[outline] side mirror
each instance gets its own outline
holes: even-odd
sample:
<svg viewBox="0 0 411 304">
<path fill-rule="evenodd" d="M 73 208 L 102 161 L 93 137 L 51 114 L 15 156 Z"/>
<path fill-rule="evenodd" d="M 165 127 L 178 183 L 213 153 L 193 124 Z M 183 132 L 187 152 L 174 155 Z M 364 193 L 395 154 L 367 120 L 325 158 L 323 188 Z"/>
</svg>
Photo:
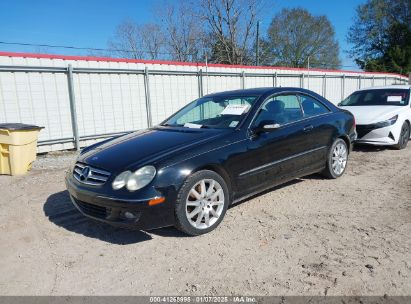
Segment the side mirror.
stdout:
<svg viewBox="0 0 411 304">
<path fill-rule="evenodd" d="M 339 107 L 340 107 L 342 103 L 341 102 L 336 105 Z"/>
<path fill-rule="evenodd" d="M 272 121 L 263 121 L 252 131 L 256 134 L 258 134 L 266 132 L 270 132 L 274 131 L 280 127 L 281 125 Z"/>
<path fill-rule="evenodd" d="M 267 124 L 262 127 L 264 131 L 268 131 L 267 132 L 276 130 L 277 129 L 280 127 L 280 124 L 276 123 L 272 124 Z"/>
</svg>

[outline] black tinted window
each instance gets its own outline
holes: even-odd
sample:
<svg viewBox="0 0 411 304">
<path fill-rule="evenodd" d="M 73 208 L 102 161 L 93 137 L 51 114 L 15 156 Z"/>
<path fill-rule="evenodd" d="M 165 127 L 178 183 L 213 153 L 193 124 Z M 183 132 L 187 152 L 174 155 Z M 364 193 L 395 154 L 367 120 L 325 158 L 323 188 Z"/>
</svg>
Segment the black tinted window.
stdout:
<svg viewBox="0 0 411 304">
<path fill-rule="evenodd" d="M 303 116 L 298 98 L 296 95 L 283 95 L 272 97 L 266 100 L 259 113 L 254 124 L 254 125 L 258 125 L 262 122 L 269 124 L 276 123 L 282 125 L 296 121 L 301 119 Z"/>
<path fill-rule="evenodd" d="M 315 99 L 309 96 L 301 95 L 301 104 L 304 112 L 304 116 L 307 117 L 314 116 L 326 113 L 330 112 L 328 108 L 327 108 L 321 103 Z"/>
</svg>

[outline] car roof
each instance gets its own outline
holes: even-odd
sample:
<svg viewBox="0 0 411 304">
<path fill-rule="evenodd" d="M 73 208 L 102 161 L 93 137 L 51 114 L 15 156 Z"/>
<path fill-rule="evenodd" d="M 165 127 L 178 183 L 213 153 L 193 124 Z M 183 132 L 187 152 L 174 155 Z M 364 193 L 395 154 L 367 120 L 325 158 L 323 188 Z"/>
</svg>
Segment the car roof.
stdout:
<svg viewBox="0 0 411 304">
<path fill-rule="evenodd" d="M 386 86 L 382 86 L 370 87 L 362 88 L 356 91 L 370 90 L 387 89 L 411 89 L 411 85 L 390 85 Z"/>
<path fill-rule="evenodd" d="M 206 97 L 214 97 L 216 96 L 221 97 L 226 96 L 247 95 L 251 96 L 254 95 L 259 95 L 257 96 L 263 95 L 272 94 L 290 91 L 304 92 L 309 93 L 313 93 L 313 92 L 302 88 L 296 87 L 261 87 L 257 88 L 254 88 L 235 90 L 213 93 L 203 96 Z"/>
</svg>

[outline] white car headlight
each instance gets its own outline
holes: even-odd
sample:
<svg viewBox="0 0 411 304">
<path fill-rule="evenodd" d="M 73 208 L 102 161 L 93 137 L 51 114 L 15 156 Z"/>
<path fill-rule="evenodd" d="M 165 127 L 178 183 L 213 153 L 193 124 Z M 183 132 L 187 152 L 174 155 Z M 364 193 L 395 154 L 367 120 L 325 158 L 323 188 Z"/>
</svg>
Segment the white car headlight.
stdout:
<svg viewBox="0 0 411 304">
<path fill-rule="evenodd" d="M 123 188 L 124 186 L 130 191 L 135 191 L 140 189 L 144 187 L 150 183 L 154 178 L 156 174 L 156 170 L 155 167 L 149 165 L 141 168 L 133 173 L 129 171 L 123 172 L 116 177 L 112 184 L 113 189 L 116 190 Z"/>
<path fill-rule="evenodd" d="M 389 119 L 385 121 L 379 122 L 376 124 L 379 128 L 381 128 L 393 125 L 397 121 L 398 117 L 398 115 L 396 115 L 394 116 Z"/>
<path fill-rule="evenodd" d="M 118 175 L 114 180 L 112 184 L 112 186 L 114 190 L 118 190 L 122 188 L 127 184 L 128 178 L 128 177 L 133 173 L 129 171 L 125 171 Z"/>
</svg>

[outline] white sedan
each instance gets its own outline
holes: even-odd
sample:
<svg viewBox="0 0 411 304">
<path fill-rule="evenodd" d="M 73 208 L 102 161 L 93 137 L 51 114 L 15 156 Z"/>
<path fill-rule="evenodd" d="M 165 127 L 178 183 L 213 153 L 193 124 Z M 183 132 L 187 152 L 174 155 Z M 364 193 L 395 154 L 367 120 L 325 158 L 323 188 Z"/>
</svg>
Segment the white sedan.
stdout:
<svg viewBox="0 0 411 304">
<path fill-rule="evenodd" d="M 407 145 L 410 136 L 411 110 L 410 94 L 411 85 L 393 85 L 391 86 L 367 88 L 356 91 L 339 104 L 340 108 L 350 111 L 354 115 L 356 122 L 357 138 L 356 142 L 375 145 L 390 145 L 398 149 L 404 149 Z"/>
</svg>

